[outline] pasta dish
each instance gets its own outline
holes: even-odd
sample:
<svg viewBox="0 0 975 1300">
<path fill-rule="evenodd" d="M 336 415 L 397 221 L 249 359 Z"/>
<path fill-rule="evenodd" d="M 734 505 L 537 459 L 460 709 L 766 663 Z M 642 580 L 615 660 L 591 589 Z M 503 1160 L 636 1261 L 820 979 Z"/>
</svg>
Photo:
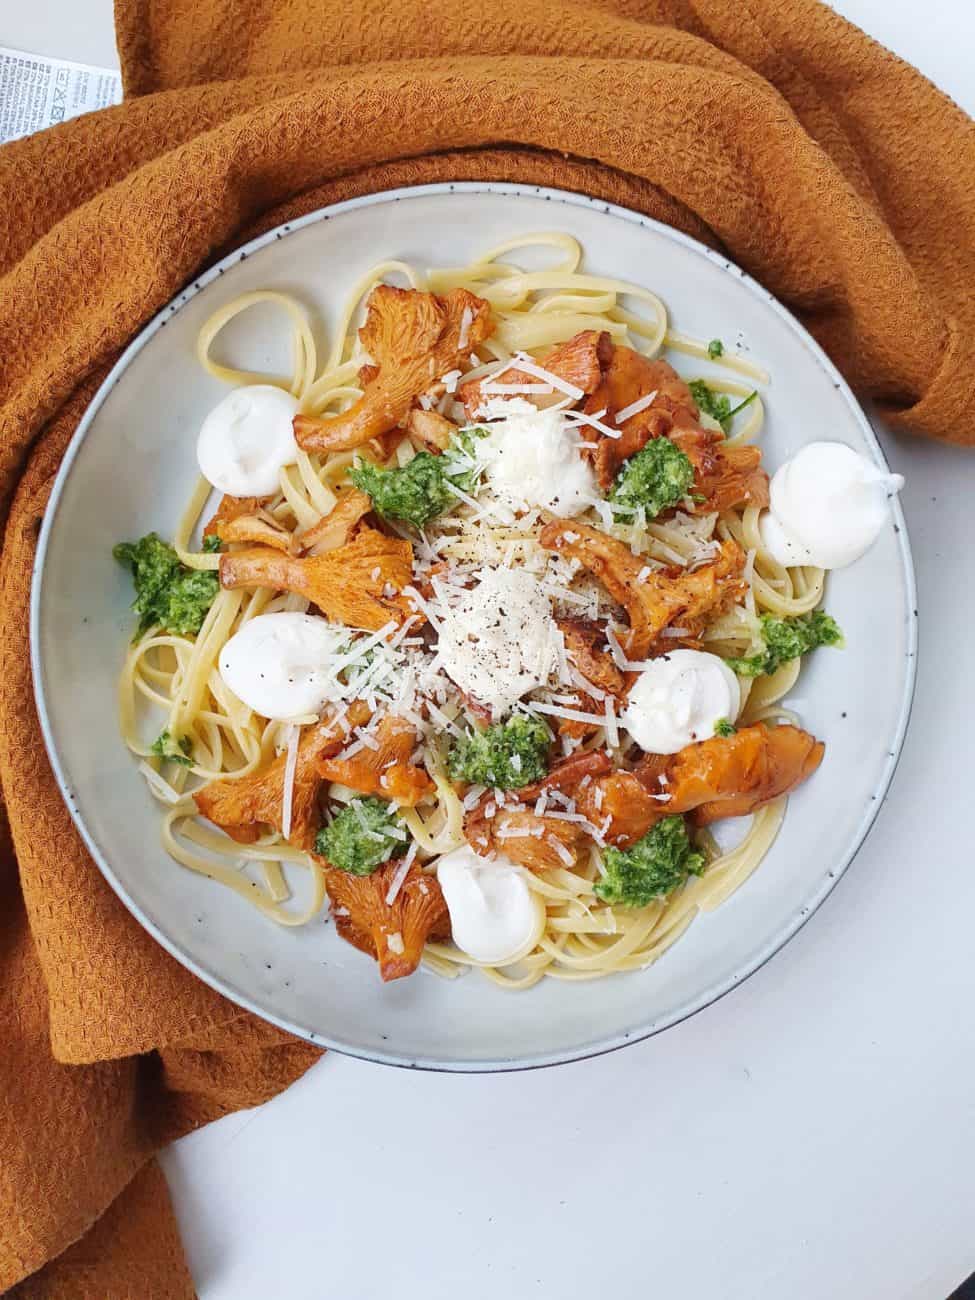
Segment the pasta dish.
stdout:
<svg viewBox="0 0 975 1300">
<path fill-rule="evenodd" d="M 671 328 L 665 306 L 649 289 L 584 271 L 582 247 L 567 234 L 547 233 L 510 241 L 463 267 L 425 270 L 395 260 L 378 264 L 350 293 L 325 353 L 303 303 L 273 290 L 244 294 L 213 313 L 197 340 L 200 364 L 231 387 L 198 431 L 199 482 L 170 541 L 153 534 L 114 548 L 134 582 L 139 623 L 119 680 L 121 731 L 160 810 L 162 844 L 176 864 L 214 880 L 285 927 L 330 919 L 342 937 L 375 960 L 384 981 L 410 975 L 421 964 L 449 978 L 474 967 L 503 988 L 527 988 L 545 977 L 575 981 L 644 968 L 751 876 L 776 836 L 789 794 L 815 773 L 825 749 L 786 705 L 806 653 L 843 642 L 839 626 L 821 608 L 826 570 L 856 561 L 878 535 L 897 481 L 840 443 L 810 443 L 768 478 L 760 448 L 769 376 L 729 340 L 692 338 Z M 284 377 L 236 369 L 217 360 L 217 338 L 230 320 L 253 309 L 289 320 L 294 370 Z"/>
</svg>

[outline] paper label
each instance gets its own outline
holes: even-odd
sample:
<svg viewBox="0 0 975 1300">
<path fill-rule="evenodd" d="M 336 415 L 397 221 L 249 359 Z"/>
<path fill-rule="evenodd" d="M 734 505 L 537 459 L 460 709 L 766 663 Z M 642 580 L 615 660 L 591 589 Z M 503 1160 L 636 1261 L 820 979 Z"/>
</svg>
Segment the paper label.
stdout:
<svg viewBox="0 0 975 1300">
<path fill-rule="evenodd" d="M 78 63 L 21 52 L 0 46 L 0 143 L 21 137 L 85 113 L 119 103 L 122 97 L 121 78 L 118 72 Z"/>
</svg>

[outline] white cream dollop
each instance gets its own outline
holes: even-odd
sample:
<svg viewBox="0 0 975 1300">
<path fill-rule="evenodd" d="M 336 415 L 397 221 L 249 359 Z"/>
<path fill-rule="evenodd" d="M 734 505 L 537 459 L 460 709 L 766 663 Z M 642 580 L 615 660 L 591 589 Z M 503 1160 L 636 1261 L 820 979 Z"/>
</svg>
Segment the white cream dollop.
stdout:
<svg viewBox="0 0 975 1300">
<path fill-rule="evenodd" d="M 888 474 L 844 443 L 823 441 L 807 444 L 775 473 L 770 484 L 770 508 L 759 520 L 763 544 L 782 566 L 810 565 L 826 569 L 842 568 L 856 561 L 871 547 L 889 517 L 889 499 L 904 486 L 904 478 L 898 474 Z"/>
<path fill-rule="evenodd" d="M 484 466 L 485 481 L 494 494 L 513 509 L 537 507 L 553 510 L 563 517 L 573 517 L 586 509 L 599 494 L 592 469 L 582 455 L 580 429 L 567 421 L 562 411 L 554 408 L 538 409 L 523 398 L 489 400 L 483 411 L 492 421 L 485 426 L 490 432 L 477 442 L 476 457 Z"/>
<path fill-rule="evenodd" d="M 663 754 L 675 753 L 689 744 L 711 738 L 715 733 L 715 724 L 723 718 L 734 722 L 740 707 L 740 687 L 735 674 L 722 659 L 715 655 L 690 649 L 677 649 L 652 661 L 631 687 L 622 719 L 631 736 L 645 752 Z"/>
<path fill-rule="evenodd" d="M 294 396 L 272 385 L 249 385 L 233 391 L 218 403 L 205 418 L 198 437 L 197 456 L 200 469 L 205 478 L 221 492 L 240 497 L 269 495 L 278 489 L 280 469 L 298 459 L 292 424 L 299 402 Z"/>
<path fill-rule="evenodd" d="M 537 576 L 523 569 L 486 567 L 475 574 L 471 588 L 460 590 L 454 603 L 442 606 L 437 650 L 447 674 L 461 689 L 490 708 L 495 719 L 507 712 L 526 692 L 545 683 L 556 662 L 560 634 L 552 616 L 550 601 L 541 588 Z"/>
<path fill-rule="evenodd" d="M 336 657 L 347 644 L 348 632 L 320 617 L 294 612 L 283 611 L 260 615 L 246 622 L 223 646 L 219 659 L 219 674 L 229 690 L 258 714 L 268 719 L 283 720 L 319 712 L 337 689 L 333 667 Z"/>
<path fill-rule="evenodd" d="M 519 960 L 535 947 L 544 925 L 544 905 L 527 884 L 522 871 L 509 860 L 499 855 L 490 861 L 479 856 L 467 844 L 440 858 L 437 864 L 437 876 L 448 908 L 454 944 L 476 961 L 493 965 L 505 965 Z"/>
</svg>

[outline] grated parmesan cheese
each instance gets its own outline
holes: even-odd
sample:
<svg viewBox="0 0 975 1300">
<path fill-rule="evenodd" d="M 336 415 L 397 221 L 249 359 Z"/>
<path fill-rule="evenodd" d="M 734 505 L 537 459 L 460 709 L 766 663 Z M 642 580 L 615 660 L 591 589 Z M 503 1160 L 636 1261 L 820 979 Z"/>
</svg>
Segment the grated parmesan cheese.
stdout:
<svg viewBox="0 0 975 1300">
<path fill-rule="evenodd" d="M 589 414 L 583 411 L 566 411 L 565 418 L 571 424 L 582 424 L 594 428 L 605 436 L 614 439 L 618 439 L 622 436 L 622 432 L 605 423 L 600 418 L 606 414 L 606 410 L 604 409 L 594 414 Z"/>
<path fill-rule="evenodd" d="M 551 384 L 541 383 L 508 383 L 492 381 L 486 381 L 481 384 L 480 392 L 484 394 L 501 396 L 506 395 L 545 395 L 552 394 L 554 390 Z"/>
<path fill-rule="evenodd" d="M 607 695 L 604 704 L 604 713 L 607 741 L 610 747 L 614 749 L 618 748 L 620 743 L 618 726 L 615 711 L 615 701 L 612 696 Z"/>
<path fill-rule="evenodd" d="M 555 717 L 573 721 L 586 722 L 598 727 L 606 726 L 606 718 L 605 714 L 590 713 L 585 711 L 547 703 L 540 701 L 532 701 L 533 710 Z"/>
<path fill-rule="evenodd" d="M 395 901 L 410 870 L 418 848 L 416 841 L 412 841 L 408 852 L 394 874 L 385 897 L 386 906 L 391 906 Z"/>
<path fill-rule="evenodd" d="M 459 329 L 457 348 L 459 352 L 467 347 L 470 339 L 470 331 L 473 320 L 473 313 L 470 307 L 465 307 L 462 313 Z"/>
<path fill-rule="evenodd" d="M 575 864 L 575 857 L 567 847 L 554 835 L 543 835 L 544 840 L 554 849 L 566 866 L 573 867 Z"/>
<path fill-rule="evenodd" d="M 300 726 L 292 725 L 289 731 L 284 777 L 282 805 L 282 835 L 285 840 L 289 838 L 291 831 L 294 789 L 300 732 Z"/>
<path fill-rule="evenodd" d="M 633 416 L 640 413 L 652 405 L 658 394 L 658 390 L 654 390 L 653 392 L 636 400 L 616 413 L 615 420 L 617 424 L 622 424 Z"/>
<path fill-rule="evenodd" d="M 522 372 L 528 374 L 549 384 L 555 389 L 575 400 L 581 399 L 584 395 L 584 390 L 562 379 L 558 376 L 538 365 L 525 352 L 517 352 L 514 357 L 512 365 Z"/>
<path fill-rule="evenodd" d="M 436 599 L 429 603 L 433 625 L 439 629 L 437 650 L 447 674 L 463 691 L 486 705 L 496 718 L 511 708 L 525 693 L 546 683 L 557 659 L 550 601 L 539 583 L 522 569 L 486 568 L 472 575 L 471 586 L 456 586 L 437 576 L 432 581 Z"/>
<path fill-rule="evenodd" d="M 580 454 L 578 428 L 567 420 L 567 413 L 555 407 L 540 410 L 521 397 L 510 401 L 492 400 L 485 407 L 489 433 L 478 442 L 477 456 L 484 469 L 483 495 L 487 494 L 501 500 L 513 512 L 526 512 L 534 507 L 555 511 L 563 517 L 571 517 L 586 509 L 596 493 L 596 482 L 591 466 Z M 513 523 L 516 515 L 510 514 L 506 522 Z"/>
</svg>

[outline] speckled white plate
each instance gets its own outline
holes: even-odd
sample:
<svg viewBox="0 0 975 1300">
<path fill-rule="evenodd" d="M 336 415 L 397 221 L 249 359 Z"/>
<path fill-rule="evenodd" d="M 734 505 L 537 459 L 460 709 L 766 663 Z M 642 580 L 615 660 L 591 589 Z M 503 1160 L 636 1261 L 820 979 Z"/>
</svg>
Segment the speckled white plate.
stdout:
<svg viewBox="0 0 975 1300">
<path fill-rule="evenodd" d="M 857 565 L 829 577 L 828 606 L 845 630 L 848 648 L 812 656 L 792 697 L 806 725 L 827 743 L 826 759 L 816 776 L 791 799 L 782 831 L 762 867 L 724 907 L 700 918 L 660 962 L 643 972 L 589 983 L 546 982 L 527 993 L 504 993 L 475 975 L 450 983 L 426 973 L 383 987 L 372 962 L 341 941 L 324 918 L 298 930 L 280 929 L 224 889 L 171 863 L 158 842 L 158 812 L 116 731 L 116 675 L 133 625 L 131 580 L 111 558 L 112 544 L 153 530 L 170 537 L 195 479 L 195 439 L 202 417 L 226 390 L 198 367 L 193 350 L 199 326 L 214 309 L 241 292 L 269 287 L 295 293 L 329 325 L 347 289 L 371 264 L 393 256 L 424 265 L 460 264 L 492 245 L 529 230 L 568 230 L 584 243 L 587 269 L 643 283 L 663 296 L 677 330 L 741 343 L 772 372 L 764 446 L 770 467 L 815 438 L 840 439 L 883 464 L 882 455 L 865 417 L 838 373 L 812 339 L 768 293 L 723 257 L 645 217 L 568 193 L 506 184 L 457 184 L 398 191 L 338 204 L 271 232 L 234 253 L 181 293 L 130 345 L 91 404 L 61 466 L 41 533 L 30 614 L 36 701 L 51 762 L 80 832 L 104 875 L 132 913 L 178 960 L 231 999 L 290 1031 L 345 1052 L 392 1064 L 458 1070 L 502 1070 L 561 1062 L 608 1050 L 657 1032 L 704 1007 L 748 976 L 792 936 L 822 901 L 864 840 L 888 787 L 907 725 L 913 686 L 916 636 L 913 569 L 900 507 L 873 549 Z M 271 308 L 248 312 L 228 329 L 221 348 L 258 369 L 287 370 L 287 330 Z M 678 362 L 687 374 L 707 368 Z"/>
</svg>

